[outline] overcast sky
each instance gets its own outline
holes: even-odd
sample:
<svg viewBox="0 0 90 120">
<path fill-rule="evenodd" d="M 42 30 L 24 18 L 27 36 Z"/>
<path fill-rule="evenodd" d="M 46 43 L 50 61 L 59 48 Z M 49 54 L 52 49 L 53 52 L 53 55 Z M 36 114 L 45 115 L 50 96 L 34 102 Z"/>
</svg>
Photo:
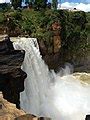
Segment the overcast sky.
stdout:
<svg viewBox="0 0 90 120">
<path fill-rule="evenodd" d="M 61 4 L 62 8 L 75 8 L 88 12 L 86 11 L 90 11 L 90 0 L 62 0 L 58 0 L 59 3 L 61 1 L 62 5 Z M 0 0 L 0 3 L 9 2 L 11 1 L 9 0 Z M 52 0 L 47 0 L 50 1 Z"/>
</svg>

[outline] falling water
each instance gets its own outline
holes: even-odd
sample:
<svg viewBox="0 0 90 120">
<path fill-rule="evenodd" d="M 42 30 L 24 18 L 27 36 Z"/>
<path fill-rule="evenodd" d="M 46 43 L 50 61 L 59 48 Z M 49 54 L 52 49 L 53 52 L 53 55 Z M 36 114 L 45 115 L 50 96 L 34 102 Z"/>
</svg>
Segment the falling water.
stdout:
<svg viewBox="0 0 90 120">
<path fill-rule="evenodd" d="M 21 108 L 27 112 L 35 115 L 45 117 L 49 117 L 53 119 L 51 120 L 85 120 L 85 115 L 89 113 L 90 113 L 90 96 L 89 92 L 90 90 L 90 86 L 87 84 L 81 84 L 79 80 L 76 80 L 74 76 L 68 74 L 68 70 L 70 72 L 67 66 L 65 70 L 63 68 L 63 72 L 64 76 L 62 77 L 61 78 L 60 73 L 56 74 L 55 75 L 54 71 L 49 71 L 48 67 L 45 64 L 40 54 L 39 49 L 37 42 L 35 38 L 19 38 L 14 44 L 15 49 L 24 49 L 26 52 L 25 59 L 23 63 L 22 69 L 27 73 L 27 77 L 24 84 L 25 88 L 25 89 L 20 95 L 20 102 Z"/>
</svg>

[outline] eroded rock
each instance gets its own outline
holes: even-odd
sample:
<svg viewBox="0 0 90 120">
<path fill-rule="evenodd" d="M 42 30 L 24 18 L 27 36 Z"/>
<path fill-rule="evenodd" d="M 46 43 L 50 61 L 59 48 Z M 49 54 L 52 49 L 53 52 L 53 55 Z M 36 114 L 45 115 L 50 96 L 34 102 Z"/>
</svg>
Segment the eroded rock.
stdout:
<svg viewBox="0 0 90 120">
<path fill-rule="evenodd" d="M 4 37 L 6 38 L 2 41 L 0 41 L 0 91 L 4 92 L 3 93 L 4 98 L 13 103 L 15 103 L 18 108 L 19 108 L 19 93 L 23 91 L 24 89 L 24 81 L 26 77 L 26 73 L 25 72 L 21 70 L 21 66 L 24 59 L 25 53 L 25 51 L 23 50 L 14 50 L 12 43 L 9 38 L 10 37 Z"/>
</svg>

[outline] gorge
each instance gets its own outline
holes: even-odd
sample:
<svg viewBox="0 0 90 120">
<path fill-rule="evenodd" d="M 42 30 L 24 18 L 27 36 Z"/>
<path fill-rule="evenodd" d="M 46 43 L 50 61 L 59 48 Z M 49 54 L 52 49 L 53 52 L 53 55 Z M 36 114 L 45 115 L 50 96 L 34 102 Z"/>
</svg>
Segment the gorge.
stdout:
<svg viewBox="0 0 90 120">
<path fill-rule="evenodd" d="M 90 97 L 89 93 L 90 89 L 90 74 L 89 74 L 90 69 L 89 58 L 87 63 L 87 60 L 86 60 L 89 53 L 89 39 L 87 39 L 86 30 L 86 26 L 87 22 L 86 15 L 83 11 L 72 11 L 62 10 L 54 11 L 49 9 L 41 12 L 40 11 L 36 11 L 32 9 L 25 9 L 21 10 L 14 10 L 2 12 L 0 12 L 0 34 L 8 34 L 11 38 L 6 37 L 3 41 L 0 41 L 0 89 L 3 93 L 3 97 L 9 101 L 15 104 L 17 108 L 21 108 L 27 113 L 35 115 L 42 118 L 40 120 L 44 119 L 41 117 L 47 117 L 53 120 L 85 120 L 86 114 L 90 114 Z M 76 71 L 82 72 L 83 71 L 88 73 L 76 73 L 72 74 L 73 70 L 70 64 L 65 65 L 66 62 L 69 62 L 74 65 Z M 11 37 L 15 37 L 16 35 L 16 39 Z M 11 41 L 9 40 L 13 41 L 13 46 Z"/>
<path fill-rule="evenodd" d="M 90 77 L 89 73 L 87 74 L 82 74 L 80 75 L 79 73 L 75 74 L 70 74 L 72 69 L 70 70 L 68 66 L 65 66 L 67 67 L 61 69 L 57 74 L 53 70 L 49 70 L 48 67 L 42 59 L 42 57 L 40 54 L 38 43 L 36 39 L 37 38 L 24 38 L 26 37 L 20 38 L 11 38 L 11 40 L 15 42 L 13 42 L 14 47 L 13 49 L 12 43 L 8 37 L 7 37 L 2 41 L 0 41 L 0 91 L 2 91 L 5 99 L 16 104 L 19 109 L 20 105 L 22 109 L 27 113 L 32 114 L 39 117 L 47 117 L 52 119 L 53 120 L 80 120 L 78 119 L 84 120 L 86 115 L 86 114 L 90 114 L 90 102 L 89 104 L 90 97 L 89 93 L 90 87 L 89 81 Z M 74 114 L 76 116 L 73 118 Z M 26 72 L 27 74 L 27 79 L 26 76 Z M 24 57 L 25 54 L 25 59 Z"/>
<path fill-rule="evenodd" d="M 23 92 L 21 93 L 20 94 L 20 105 L 22 109 L 29 113 L 36 115 L 36 116 L 47 117 L 51 118 L 53 120 L 84 120 L 86 115 L 86 114 L 90 114 L 90 96 L 88 91 L 90 90 L 90 86 L 88 83 L 82 82 L 75 78 L 75 76 L 71 75 L 70 74 L 70 70 L 68 66 L 64 69 L 58 73 L 56 74 L 53 70 L 51 71 L 50 72 L 47 66 L 42 59 L 42 57 L 40 54 L 38 45 L 36 39 L 32 38 L 33 39 L 27 38 L 19 38 L 18 37 L 17 42 L 14 43 L 14 48 L 18 50 L 20 50 L 24 49 L 26 52 L 25 59 L 23 63 L 22 68 L 27 74 L 27 77 L 24 84 L 25 88 Z M 63 76 L 60 75 L 64 74 L 63 75 Z"/>
</svg>

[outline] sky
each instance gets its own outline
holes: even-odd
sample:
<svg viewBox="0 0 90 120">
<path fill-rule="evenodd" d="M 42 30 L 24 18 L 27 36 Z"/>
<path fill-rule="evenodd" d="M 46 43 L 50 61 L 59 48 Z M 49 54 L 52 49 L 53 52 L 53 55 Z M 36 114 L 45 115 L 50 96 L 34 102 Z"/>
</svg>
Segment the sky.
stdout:
<svg viewBox="0 0 90 120">
<path fill-rule="evenodd" d="M 61 4 L 61 8 L 65 8 L 70 9 L 77 8 L 75 9 L 81 10 L 86 12 L 90 12 L 90 2 L 86 3 L 85 4 L 85 0 L 84 2 L 80 2 L 76 1 L 78 2 L 64 2 Z M 75 1 L 77 0 L 73 0 Z"/>
<path fill-rule="evenodd" d="M 0 0 L 0 3 L 9 2 L 11 1 L 9 0 Z"/>
<path fill-rule="evenodd" d="M 62 0 L 58 0 L 59 3 L 61 1 L 61 7 L 64 8 L 70 8 L 71 9 L 76 8 L 80 10 L 82 10 L 86 12 L 90 11 L 90 0 Z M 0 0 L 0 3 L 9 2 L 11 1 L 9 0 Z M 50 2 L 52 0 L 47 0 Z"/>
</svg>

